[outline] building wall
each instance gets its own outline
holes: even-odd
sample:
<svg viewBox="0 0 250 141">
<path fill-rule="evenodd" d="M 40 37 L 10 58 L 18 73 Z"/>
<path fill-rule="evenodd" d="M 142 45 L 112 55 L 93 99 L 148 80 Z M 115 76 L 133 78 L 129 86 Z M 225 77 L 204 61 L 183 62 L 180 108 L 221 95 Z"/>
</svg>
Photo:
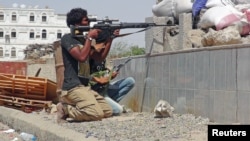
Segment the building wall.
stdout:
<svg viewBox="0 0 250 141">
<path fill-rule="evenodd" d="M 25 61 L 14 62 L 10 61 L 0 61 L 0 73 L 14 74 L 17 75 L 27 75 L 27 69 L 28 63 Z"/>
<path fill-rule="evenodd" d="M 61 39 L 57 37 L 57 33 L 65 34 L 70 32 L 69 28 L 66 25 L 66 15 L 60 14 L 55 13 L 54 9 L 42 9 L 29 7 L 25 8 L 17 7 L 12 8 L 0 8 L 0 14 L 4 15 L 4 19 L 0 20 L 0 32 L 3 31 L 3 37 L 0 37 L 0 52 L 2 47 L 2 54 L 0 53 L 0 60 L 21 60 L 25 57 L 23 51 L 29 44 L 51 44 L 55 41 Z M 46 29 L 46 38 L 42 38 L 42 31 Z M 15 50 L 17 56 L 11 56 L 11 49 Z M 16 33 L 16 37 L 12 37 L 11 38 L 11 33 L 14 29 Z M 30 38 L 30 33 L 33 29 L 34 33 L 34 38 Z M 33 13 L 34 17 L 34 21 L 30 21 L 30 17 Z M 12 21 L 12 15 L 16 15 L 16 21 Z M 9 41 L 7 41 L 5 37 L 6 35 L 10 35 Z M 46 21 L 42 21 L 42 16 L 46 16 Z"/>
<path fill-rule="evenodd" d="M 46 78 L 52 81 L 57 82 L 56 79 L 56 75 L 55 62 L 54 58 L 46 58 L 48 59 L 44 59 L 44 63 L 29 63 L 27 66 L 27 76 L 35 76 L 35 74 L 39 71 L 37 70 L 41 69 L 39 73 L 38 77 Z"/>
</svg>

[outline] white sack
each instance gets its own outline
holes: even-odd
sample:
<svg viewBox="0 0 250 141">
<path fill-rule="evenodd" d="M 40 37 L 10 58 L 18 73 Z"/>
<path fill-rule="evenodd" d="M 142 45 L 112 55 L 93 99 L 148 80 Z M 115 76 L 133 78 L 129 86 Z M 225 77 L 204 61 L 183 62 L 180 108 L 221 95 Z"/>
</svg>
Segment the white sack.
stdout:
<svg viewBox="0 0 250 141">
<path fill-rule="evenodd" d="M 153 5 L 152 7 L 152 11 L 155 16 L 160 17 L 165 16 L 172 17 L 176 17 L 176 19 L 179 15 L 180 14 L 186 12 L 191 12 L 192 10 L 192 4 L 191 0 L 163 0 L 157 4 Z"/>
<path fill-rule="evenodd" d="M 192 7 L 193 3 L 192 4 L 191 0 L 176 0 L 176 14 L 179 15 L 179 14 L 184 13 L 191 12 L 192 11 Z"/>
<path fill-rule="evenodd" d="M 175 11 L 176 13 L 175 6 L 176 8 L 175 0 L 164 0 L 160 2 L 159 3 L 152 6 L 152 11 L 155 16 L 159 17 L 166 16 L 171 17 L 169 16 L 175 17 L 176 15 Z"/>
<path fill-rule="evenodd" d="M 250 3 L 250 0 L 232 0 L 233 3 L 237 5 L 238 4 L 246 4 Z"/>
<path fill-rule="evenodd" d="M 219 6 L 224 6 L 229 5 L 234 6 L 234 3 L 230 0 L 207 0 L 206 7 L 209 8 Z"/>
<path fill-rule="evenodd" d="M 249 35 L 250 31 L 250 23 L 249 25 L 250 21 L 250 9 L 244 11 L 244 17 L 241 19 L 242 20 L 233 24 L 236 25 L 238 28 L 240 35 Z"/>
<path fill-rule="evenodd" d="M 232 25 L 237 22 L 240 22 L 244 15 L 244 14 L 238 11 L 233 7 L 229 5 L 225 6 L 218 6 L 210 8 L 204 13 L 199 22 L 198 25 L 199 28 L 206 28 L 204 29 L 215 26 L 217 31 L 218 30 L 219 30 L 231 25 Z"/>
</svg>

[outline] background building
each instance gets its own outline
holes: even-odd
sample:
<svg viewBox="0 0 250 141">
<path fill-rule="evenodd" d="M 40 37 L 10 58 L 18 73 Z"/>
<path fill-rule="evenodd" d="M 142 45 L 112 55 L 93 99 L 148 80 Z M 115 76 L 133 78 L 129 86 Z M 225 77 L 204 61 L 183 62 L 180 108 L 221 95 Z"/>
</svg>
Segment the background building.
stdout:
<svg viewBox="0 0 250 141">
<path fill-rule="evenodd" d="M 51 44 L 55 41 L 61 39 L 62 35 L 70 31 L 66 24 L 66 14 L 56 14 L 54 9 L 51 9 L 47 7 L 41 9 L 37 6 L 27 6 L 23 4 L 19 5 L 14 3 L 12 8 L 6 8 L 0 7 L 0 61 L 12 60 L 23 60 L 25 56 L 24 51 L 28 45 L 33 44 Z"/>
</svg>

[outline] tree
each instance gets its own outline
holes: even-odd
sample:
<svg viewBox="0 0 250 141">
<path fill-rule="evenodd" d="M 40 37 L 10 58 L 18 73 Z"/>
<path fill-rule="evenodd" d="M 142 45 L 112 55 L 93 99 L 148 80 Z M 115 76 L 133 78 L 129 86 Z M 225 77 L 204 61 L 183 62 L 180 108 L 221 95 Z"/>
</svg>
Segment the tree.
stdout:
<svg viewBox="0 0 250 141">
<path fill-rule="evenodd" d="M 141 55 L 145 54 L 145 48 L 141 48 L 137 45 L 129 45 L 125 42 L 119 41 L 120 42 L 116 42 L 112 45 L 109 55 L 110 58 L 117 58 L 126 57 L 130 56 Z"/>
<path fill-rule="evenodd" d="M 138 46 L 131 46 L 130 49 L 132 53 L 133 56 L 137 55 L 141 55 L 145 54 L 145 48 L 141 48 Z"/>
</svg>

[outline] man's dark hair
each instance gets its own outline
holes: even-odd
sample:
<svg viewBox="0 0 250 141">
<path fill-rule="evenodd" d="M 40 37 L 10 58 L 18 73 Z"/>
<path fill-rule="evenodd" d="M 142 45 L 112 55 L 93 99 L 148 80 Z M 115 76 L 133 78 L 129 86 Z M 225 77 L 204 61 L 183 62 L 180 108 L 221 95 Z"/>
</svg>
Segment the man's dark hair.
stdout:
<svg viewBox="0 0 250 141">
<path fill-rule="evenodd" d="M 87 17 L 87 10 L 80 8 L 73 8 L 75 9 L 71 9 L 70 12 L 67 13 L 67 17 L 66 22 L 67 22 L 67 26 L 70 27 L 70 25 L 73 25 L 80 24 L 82 20 L 82 18 Z"/>
</svg>

